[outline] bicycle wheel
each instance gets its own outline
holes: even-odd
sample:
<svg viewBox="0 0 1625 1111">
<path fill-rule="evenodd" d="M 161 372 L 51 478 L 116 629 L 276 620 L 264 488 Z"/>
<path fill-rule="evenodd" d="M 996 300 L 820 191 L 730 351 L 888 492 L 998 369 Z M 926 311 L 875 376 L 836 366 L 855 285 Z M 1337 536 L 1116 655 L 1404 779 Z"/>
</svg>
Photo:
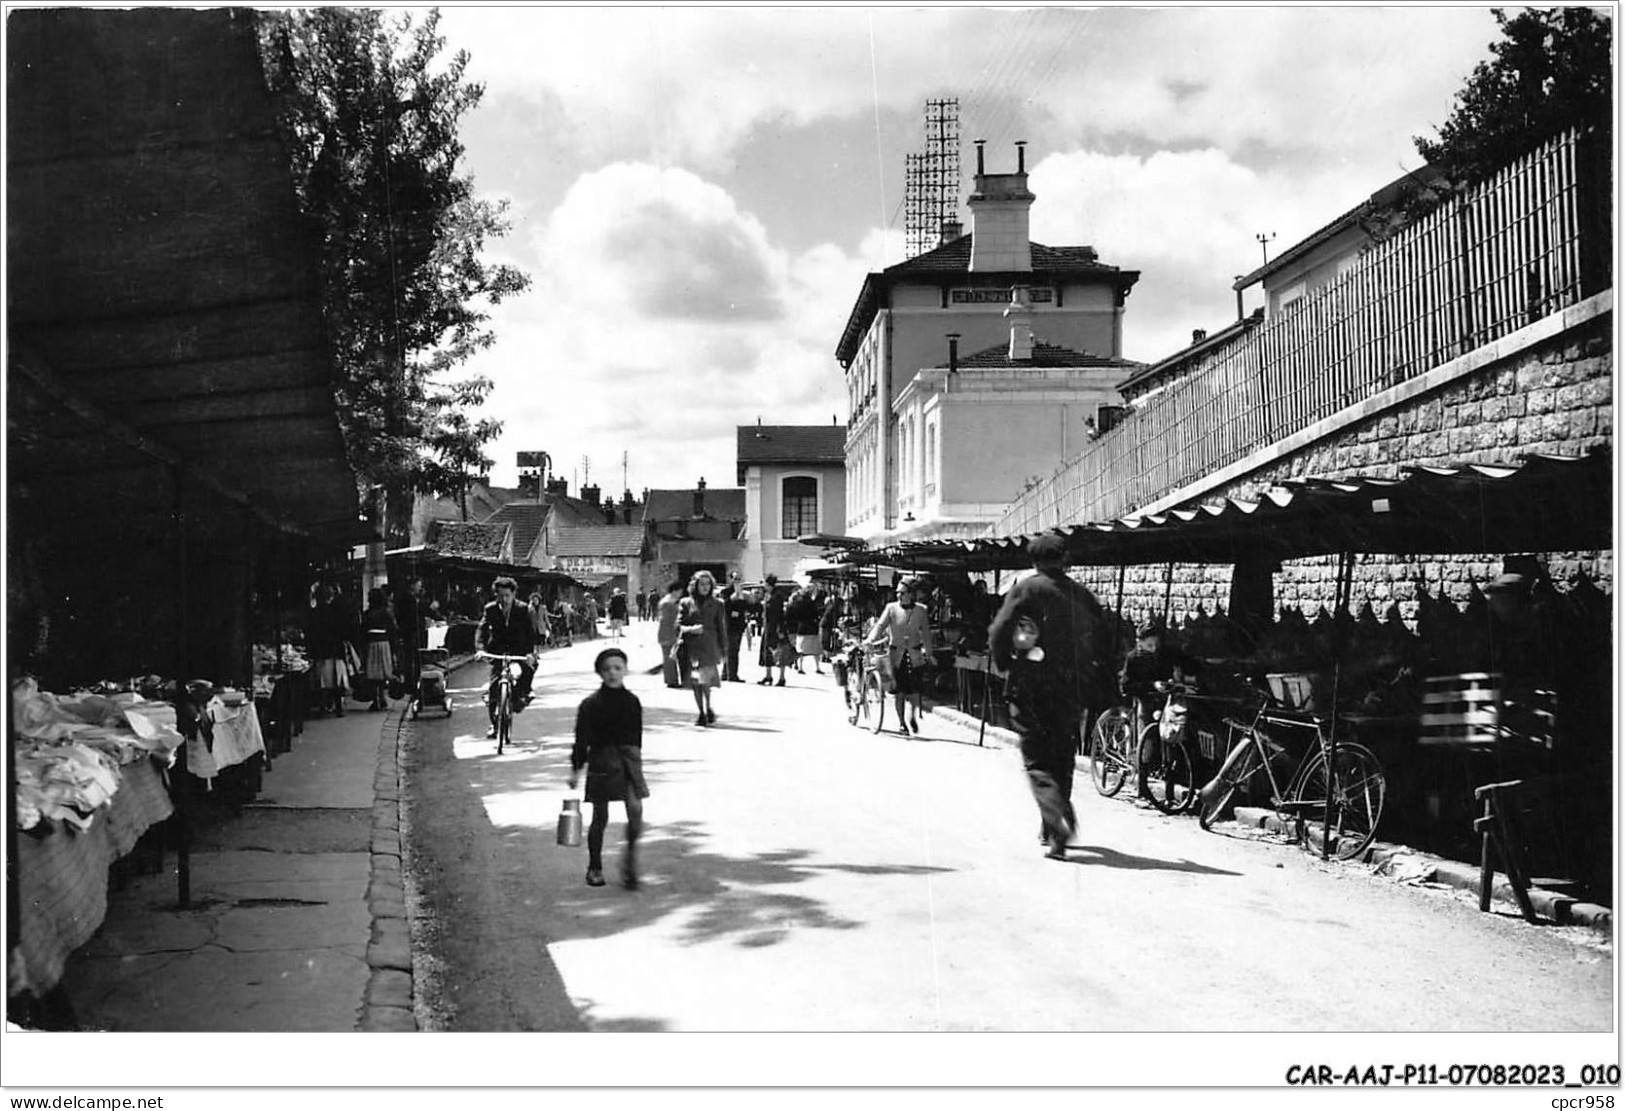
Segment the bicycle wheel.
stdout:
<svg viewBox="0 0 1625 1111">
<path fill-rule="evenodd" d="M 497 723 L 497 754 L 501 755 L 505 745 L 510 736 L 513 712 L 509 692 L 503 691 L 504 696 L 498 710 Z"/>
<path fill-rule="evenodd" d="M 872 672 L 865 677 L 862 692 L 865 724 L 876 734 L 880 733 L 884 727 L 887 696 L 879 674 Z"/>
<path fill-rule="evenodd" d="M 1106 797 L 1112 797 L 1121 790 L 1130 768 L 1130 752 L 1134 738 L 1133 723 L 1130 712 L 1121 707 L 1113 707 L 1101 715 L 1091 733 L 1090 754 L 1092 778 L 1097 792 Z"/>
<path fill-rule="evenodd" d="M 1224 811 L 1239 788 L 1263 767 L 1256 738 L 1250 732 L 1230 754 L 1216 777 L 1199 792 L 1198 818 L 1201 829 L 1210 830 L 1219 815 Z"/>
<path fill-rule="evenodd" d="M 1190 808 L 1196 798 L 1194 766 L 1182 738 L 1170 739 L 1158 739 L 1153 756 L 1141 771 L 1143 792 L 1157 809 L 1166 814 L 1179 814 Z"/>
<path fill-rule="evenodd" d="M 1295 802 L 1306 804 L 1297 809 L 1306 825 L 1306 835 L 1301 842 L 1306 849 L 1319 854 L 1325 841 L 1330 843 L 1329 857 L 1346 861 L 1359 856 L 1374 838 L 1386 796 L 1386 777 L 1376 757 L 1368 748 L 1354 743 L 1338 743 L 1336 754 L 1336 791 L 1331 794 L 1331 825 L 1323 829 L 1329 787 L 1325 752 L 1316 753 L 1305 767 Z"/>
</svg>

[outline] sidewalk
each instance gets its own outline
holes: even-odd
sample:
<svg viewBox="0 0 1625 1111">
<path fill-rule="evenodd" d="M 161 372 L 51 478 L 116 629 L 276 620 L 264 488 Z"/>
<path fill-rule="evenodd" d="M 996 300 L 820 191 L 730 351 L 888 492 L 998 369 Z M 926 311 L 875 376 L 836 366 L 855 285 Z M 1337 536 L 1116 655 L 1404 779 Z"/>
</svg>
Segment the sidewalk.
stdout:
<svg viewBox="0 0 1625 1111">
<path fill-rule="evenodd" d="M 1398 844 L 1374 840 L 1351 866 L 1365 866 L 1398 882 L 1422 885 L 1437 885 L 1478 894 L 1480 879 L 1479 867 Z M 1536 911 L 1557 925 L 1580 925 L 1611 934 L 1612 911 L 1608 908 L 1532 886 L 1528 894 Z M 1283 834 L 1288 832 L 1273 811 L 1247 807 L 1235 808 L 1236 824 Z M 981 729 L 980 719 L 951 707 L 927 703 L 927 712 L 945 721 L 974 732 Z M 985 730 L 986 745 L 1019 748 L 1019 736 L 1009 730 L 988 724 Z M 1498 903 L 1515 906 L 1511 885 L 1503 873 L 1495 873 L 1492 896 Z M 1089 766 L 1086 757 L 1081 757 L 1076 790 L 1085 789 Z"/>
<path fill-rule="evenodd" d="M 162 874 L 136 877 L 110 897 L 106 919 L 95 937 L 71 958 L 62 982 L 81 1029 L 110 1031 L 333 1032 L 356 1030 L 414 1031 L 410 945 L 401 883 L 398 814 L 400 789 L 396 742 L 404 701 L 382 713 L 351 708 L 343 718 L 312 718 L 291 751 L 276 758 L 257 800 L 236 815 L 218 817 L 196 830 L 191 860 L 191 907 L 178 909 L 173 854 Z"/>
</svg>

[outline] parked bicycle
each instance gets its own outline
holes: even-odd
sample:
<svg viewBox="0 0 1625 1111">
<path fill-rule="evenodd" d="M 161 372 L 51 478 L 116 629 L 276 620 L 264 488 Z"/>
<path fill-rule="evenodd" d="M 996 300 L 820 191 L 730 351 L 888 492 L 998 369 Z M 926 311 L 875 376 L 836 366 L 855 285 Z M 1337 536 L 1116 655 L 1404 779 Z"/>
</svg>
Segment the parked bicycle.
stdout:
<svg viewBox="0 0 1625 1111">
<path fill-rule="evenodd" d="M 480 652 L 477 657 L 501 662 L 505 665 L 500 669 L 495 686 L 495 695 L 488 695 L 488 707 L 494 703 L 497 747 L 497 754 L 501 755 L 504 747 L 510 738 L 514 711 L 514 691 L 522 673 L 522 665 L 529 657 L 513 655 L 502 655 Z"/>
<path fill-rule="evenodd" d="M 1227 718 L 1234 743 L 1215 777 L 1201 788 L 1198 815 L 1202 829 L 1210 829 L 1237 793 L 1262 771 L 1268 783 L 1270 803 L 1284 823 L 1290 823 L 1296 843 L 1311 851 L 1322 851 L 1342 861 L 1360 855 L 1374 838 L 1386 795 L 1386 778 L 1380 763 L 1370 750 L 1359 743 L 1339 740 L 1333 757 L 1324 717 L 1288 708 L 1266 692 L 1259 691 L 1262 700 L 1251 721 Z M 1293 733 L 1311 733 L 1312 739 L 1289 777 L 1284 780 L 1276 773 L 1291 761 L 1283 737 Z"/>
<path fill-rule="evenodd" d="M 1097 718 L 1090 732 L 1091 777 L 1097 792 L 1106 797 L 1114 797 L 1128 782 L 1137 782 L 1139 770 L 1139 711 L 1137 705 L 1131 704 L 1111 706 Z"/>
<path fill-rule="evenodd" d="M 1190 700 L 1197 695 L 1192 685 L 1170 680 L 1156 682 L 1156 690 L 1164 696 L 1164 705 L 1154 715 L 1154 720 L 1140 731 L 1137 747 L 1140 793 L 1164 814 L 1180 814 L 1189 809 L 1197 798 L 1195 767 L 1188 743 Z"/>
</svg>

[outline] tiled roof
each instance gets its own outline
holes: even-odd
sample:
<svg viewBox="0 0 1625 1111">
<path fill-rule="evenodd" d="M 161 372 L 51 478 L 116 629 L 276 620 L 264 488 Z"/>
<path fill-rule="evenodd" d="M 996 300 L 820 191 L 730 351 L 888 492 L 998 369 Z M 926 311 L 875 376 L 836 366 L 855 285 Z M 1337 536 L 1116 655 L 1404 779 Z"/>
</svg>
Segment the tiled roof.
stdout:
<svg viewBox="0 0 1625 1111">
<path fill-rule="evenodd" d="M 677 490 L 649 490 L 645 519 L 652 521 L 694 519 L 694 489 Z M 746 520 L 744 489 L 708 489 L 704 491 L 704 515 L 710 518 L 732 521 Z"/>
<path fill-rule="evenodd" d="M 777 463 L 812 464 L 844 464 L 846 426 L 828 425 L 769 426 L 753 425 L 738 427 L 736 461 L 738 476 L 736 480 L 742 483 L 745 470 L 751 465 Z"/>
<path fill-rule="evenodd" d="M 484 523 L 453 521 L 436 521 L 431 525 L 428 536 L 428 544 L 442 554 L 492 560 L 502 559 L 510 528 L 506 523 Z"/>
<path fill-rule="evenodd" d="M 526 562 L 537 537 L 545 526 L 550 509 L 549 503 L 545 502 L 513 502 L 503 506 L 486 519 L 486 523 L 511 525 L 513 532 L 513 547 L 514 559 L 519 562 Z"/>
<path fill-rule="evenodd" d="M 959 369 L 1043 367 L 1047 368 L 1104 367 L 1138 368 L 1141 364 L 1119 358 L 1082 353 L 1057 345 L 1034 340 L 1032 360 L 1013 360 L 1008 357 L 1008 343 L 989 348 L 961 358 L 958 363 Z"/>
<path fill-rule="evenodd" d="M 644 529 L 637 525 L 563 527 L 556 533 L 551 554 L 558 556 L 593 556 L 638 557 L 642 553 L 645 536 Z"/>
<path fill-rule="evenodd" d="M 965 236 L 867 277 L 849 317 L 836 351 L 837 360 L 843 365 L 849 364 L 881 303 L 881 292 L 897 281 L 937 282 L 969 273 L 973 234 Z M 977 273 L 976 278 L 1012 284 L 1024 280 L 1041 284 L 1048 279 L 1093 275 L 1126 291 L 1138 281 L 1139 272 L 1101 263 L 1094 248 L 1086 246 L 1051 247 L 1031 241 L 1032 271 L 1018 274 L 1007 272 Z"/>
</svg>

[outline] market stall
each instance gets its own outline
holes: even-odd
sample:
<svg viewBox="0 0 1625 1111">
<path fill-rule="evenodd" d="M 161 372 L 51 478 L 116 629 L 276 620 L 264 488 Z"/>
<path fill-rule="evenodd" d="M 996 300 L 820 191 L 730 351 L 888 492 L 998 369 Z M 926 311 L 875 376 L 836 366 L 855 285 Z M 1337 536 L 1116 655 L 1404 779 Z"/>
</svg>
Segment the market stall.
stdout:
<svg viewBox="0 0 1625 1111">
<path fill-rule="evenodd" d="M 1435 832 L 1444 840 L 1434 848 L 1459 854 L 1473 845 L 1471 787 L 1492 778 L 1562 779 L 1580 822 L 1596 823 L 1608 800 L 1580 796 L 1605 775 L 1612 745 L 1611 694 L 1605 663 L 1612 656 L 1608 597 L 1585 577 L 1562 597 L 1539 581 L 1539 554 L 1612 551 L 1612 457 L 1596 451 L 1582 458 L 1534 454 L 1515 464 L 1414 468 L 1397 478 L 1357 477 L 1284 483 L 1256 501 L 1237 500 L 1055 530 L 1067 543 L 1071 565 L 1104 570 L 1134 565 L 1163 566 L 1170 591 L 1176 567 L 1230 564 L 1234 569 L 1230 611 L 1187 619 L 1182 633 L 1207 642 L 1205 655 L 1241 671 L 1299 677 L 1323 713 L 1337 706 L 1334 729 L 1359 729 L 1362 740 L 1383 746 L 1399 787 L 1395 809 L 1415 833 Z M 1513 637 L 1485 597 L 1501 577 L 1528 580 L 1538 620 L 1567 633 L 1545 638 L 1568 663 L 1555 670 L 1556 742 L 1485 743 L 1482 735 L 1426 736 L 1424 705 L 1441 718 L 1440 700 L 1424 704 L 1424 679 L 1448 694 L 1483 673 Z M 1364 557 L 1398 556 L 1421 560 L 1474 556 L 1478 579 L 1464 603 L 1423 595 L 1414 632 L 1392 615 L 1380 620 L 1354 597 L 1355 566 Z M 1026 568 L 1028 536 L 911 543 L 837 556 L 852 563 L 929 572 L 999 572 Z M 1288 609 L 1276 614 L 1269 582 L 1284 564 L 1334 559 L 1336 591 L 1331 607 L 1309 617 Z M 1568 854 L 1597 852 L 1597 838 L 1572 836 Z M 1118 572 L 1115 602 L 1122 618 L 1122 575 Z M 1593 861 L 1592 883 L 1612 869 Z M 1380 663 L 1404 682 L 1381 673 Z"/>
</svg>

